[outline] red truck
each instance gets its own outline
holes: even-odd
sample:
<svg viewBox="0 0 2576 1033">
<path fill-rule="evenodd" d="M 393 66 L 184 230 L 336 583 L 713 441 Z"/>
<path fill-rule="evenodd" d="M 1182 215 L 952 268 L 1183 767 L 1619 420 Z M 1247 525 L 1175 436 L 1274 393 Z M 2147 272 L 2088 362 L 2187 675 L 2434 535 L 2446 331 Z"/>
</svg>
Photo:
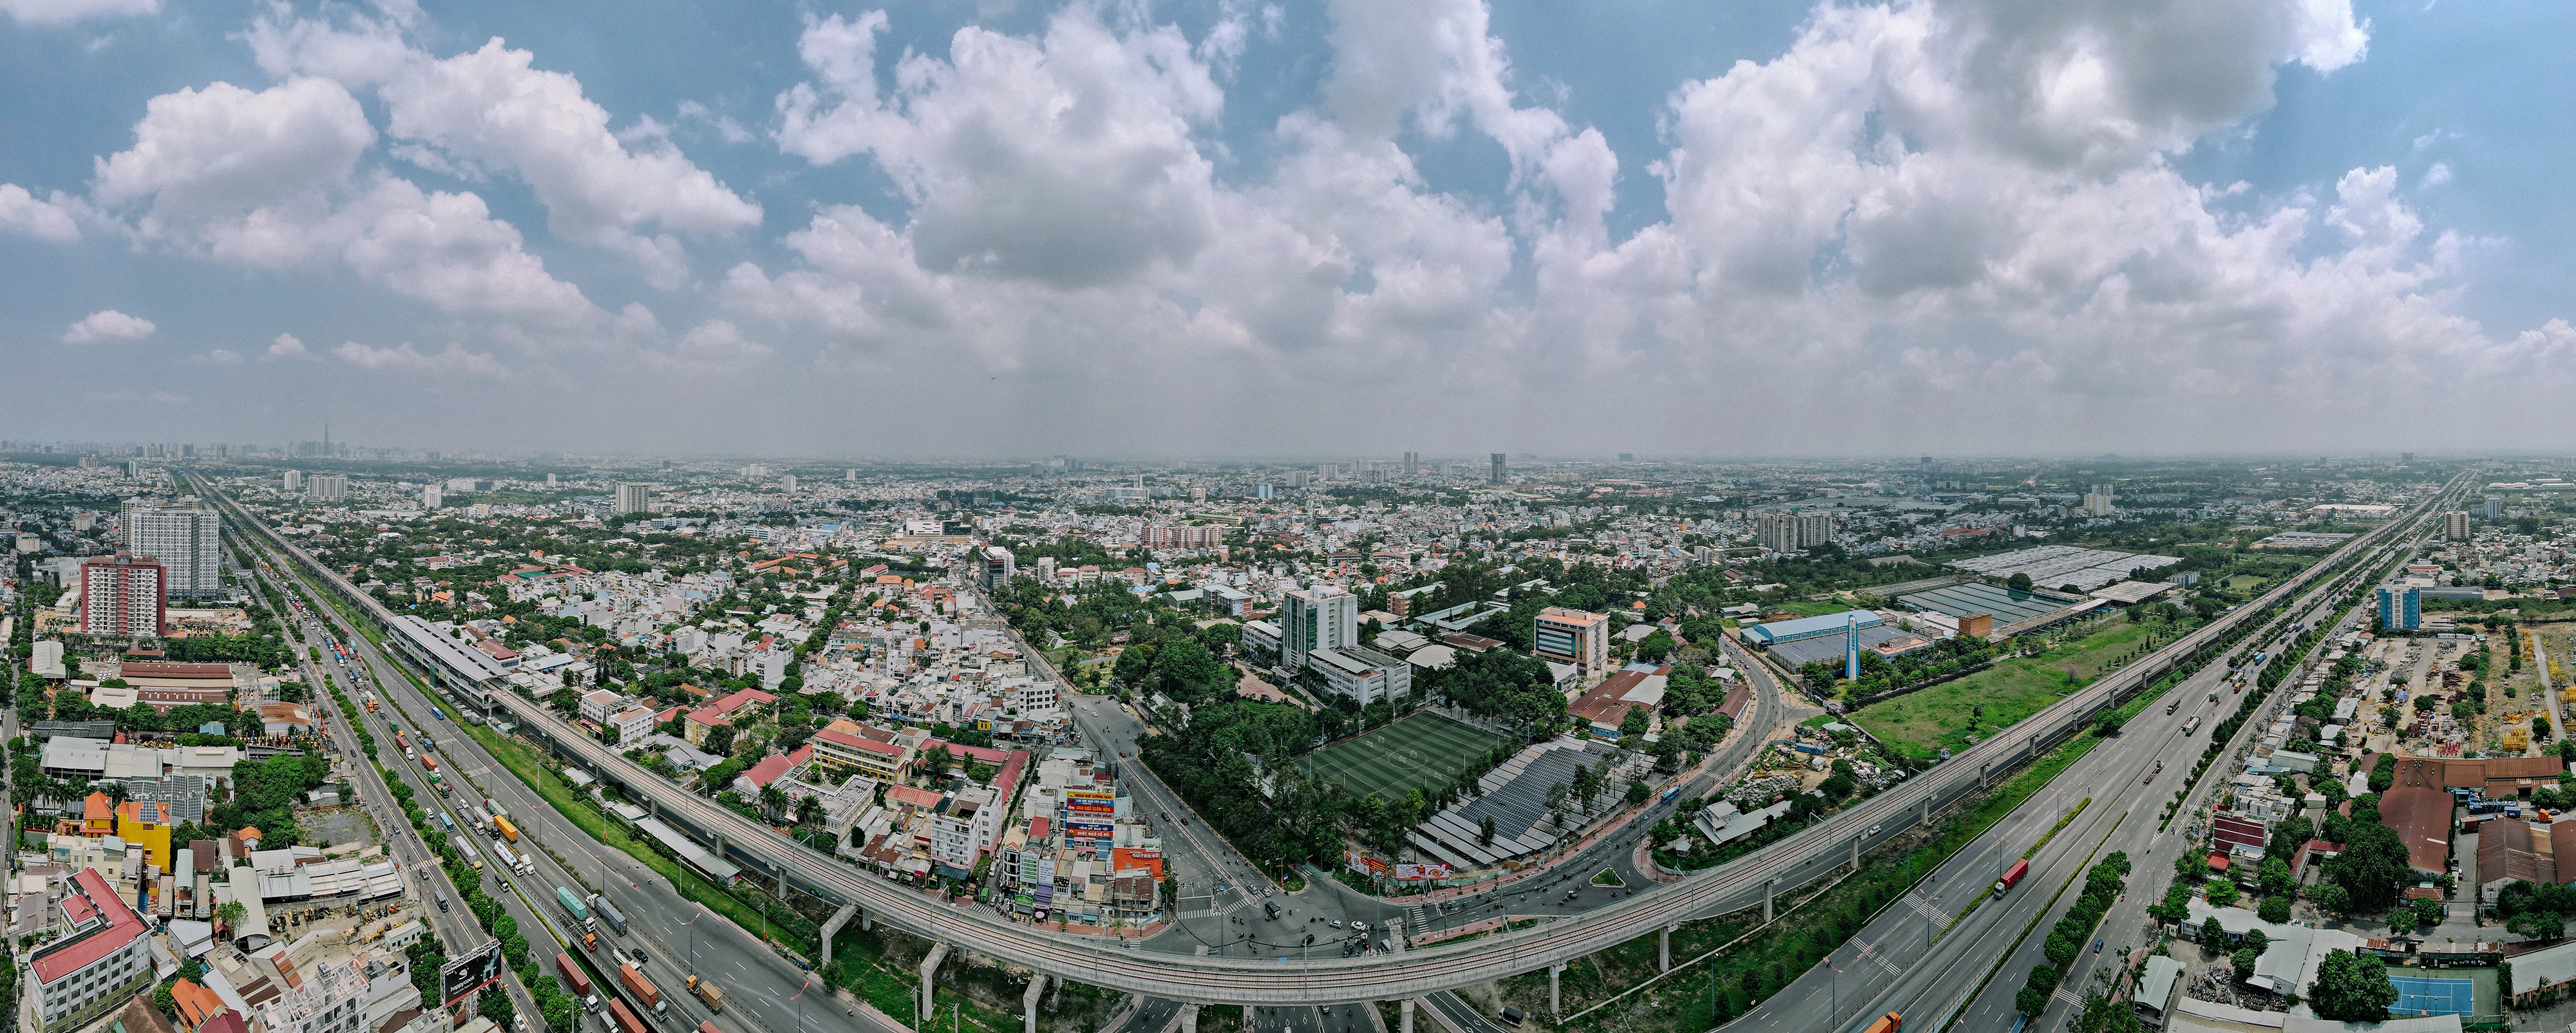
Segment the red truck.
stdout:
<svg viewBox="0 0 2576 1033">
<path fill-rule="evenodd" d="M 650 1033 L 626 1006 L 623 1001 L 611 1000 L 608 1004 L 608 1010 L 618 1033 Z"/>
<path fill-rule="evenodd" d="M 631 964 L 622 963 L 619 967 L 619 975 L 626 988 L 643 1005 L 657 1015 L 664 1013 L 667 1007 L 656 987 Z"/>
<path fill-rule="evenodd" d="M 564 982 L 584 1008 L 595 1013 L 599 1008 L 600 1002 L 592 982 L 576 962 L 567 953 L 559 953 L 555 961 Z"/>
<path fill-rule="evenodd" d="M 1992 892 L 1998 895 L 2005 893 L 2018 883 L 2029 872 L 2030 864 L 2027 859 L 2021 859 L 2005 872 L 1993 888 Z"/>
</svg>

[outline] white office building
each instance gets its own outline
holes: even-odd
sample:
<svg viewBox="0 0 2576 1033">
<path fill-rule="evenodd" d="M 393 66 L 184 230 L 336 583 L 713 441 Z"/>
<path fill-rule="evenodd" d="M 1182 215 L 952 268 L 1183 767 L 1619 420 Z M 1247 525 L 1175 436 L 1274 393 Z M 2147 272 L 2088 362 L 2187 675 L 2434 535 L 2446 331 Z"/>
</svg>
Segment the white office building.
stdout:
<svg viewBox="0 0 2576 1033">
<path fill-rule="evenodd" d="M 1286 593 L 1279 613 L 1281 634 L 1280 663 L 1292 670 L 1307 667 L 1307 654 L 1319 650 L 1358 645 L 1357 597 L 1338 586 L 1318 586 Z"/>
<path fill-rule="evenodd" d="M 344 500 L 347 496 L 347 479 L 345 475 L 329 474 L 316 474 L 306 478 L 305 495 L 308 502 L 334 502 Z"/>
<path fill-rule="evenodd" d="M 642 483 L 622 482 L 617 485 L 615 511 L 620 514 L 642 513 L 649 511 L 649 486 Z"/>
<path fill-rule="evenodd" d="M 1015 562 L 1013 553 L 1007 548 L 989 545 L 978 550 L 974 557 L 972 574 L 978 585 L 988 591 L 994 591 L 1006 586 L 1015 575 Z"/>
</svg>

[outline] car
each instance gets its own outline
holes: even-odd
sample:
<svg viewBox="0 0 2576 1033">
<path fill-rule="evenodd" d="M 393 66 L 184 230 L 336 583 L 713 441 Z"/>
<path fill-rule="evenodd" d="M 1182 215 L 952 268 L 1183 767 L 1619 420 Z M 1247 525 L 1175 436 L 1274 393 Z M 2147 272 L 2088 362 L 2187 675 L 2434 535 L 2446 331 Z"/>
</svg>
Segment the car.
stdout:
<svg viewBox="0 0 2576 1033">
<path fill-rule="evenodd" d="M 1371 928 L 1367 922 L 1359 920 L 1354 920 L 1350 924 L 1352 930 L 1364 932 Z"/>
<path fill-rule="evenodd" d="M 2097 939 L 2096 943 L 2093 945 L 2092 952 L 2099 955 L 2104 946 L 2104 939 Z"/>
<path fill-rule="evenodd" d="M 1329 923 L 1332 928 L 1340 929 L 1344 927 L 1344 922 L 1339 919 L 1332 919 Z"/>
<path fill-rule="evenodd" d="M 1882 830 L 1882 826 L 1878 825 L 1872 825 L 1864 835 L 1874 837 L 1880 834 Z"/>
</svg>

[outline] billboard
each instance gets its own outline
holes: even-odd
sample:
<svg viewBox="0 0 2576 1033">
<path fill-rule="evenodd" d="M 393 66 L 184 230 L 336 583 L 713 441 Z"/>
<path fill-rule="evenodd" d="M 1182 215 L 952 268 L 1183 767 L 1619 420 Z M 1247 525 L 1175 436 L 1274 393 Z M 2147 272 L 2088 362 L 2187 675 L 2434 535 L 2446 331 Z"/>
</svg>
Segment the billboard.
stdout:
<svg viewBox="0 0 2576 1033">
<path fill-rule="evenodd" d="M 506 969 L 499 940 L 493 939 L 467 954 L 453 958 L 441 969 L 442 998 L 446 1006 L 453 1006 L 461 999 L 499 980 Z"/>
<path fill-rule="evenodd" d="M 1346 857 L 1351 870 L 1366 873 L 1373 876 L 1384 876 L 1388 870 L 1387 862 L 1381 859 L 1352 852 L 1347 852 Z"/>
<path fill-rule="evenodd" d="M 1451 869 L 1449 865 L 1442 863 L 1394 865 L 1394 878 L 1400 881 L 1417 881 L 1445 879 L 1450 877 Z"/>
</svg>

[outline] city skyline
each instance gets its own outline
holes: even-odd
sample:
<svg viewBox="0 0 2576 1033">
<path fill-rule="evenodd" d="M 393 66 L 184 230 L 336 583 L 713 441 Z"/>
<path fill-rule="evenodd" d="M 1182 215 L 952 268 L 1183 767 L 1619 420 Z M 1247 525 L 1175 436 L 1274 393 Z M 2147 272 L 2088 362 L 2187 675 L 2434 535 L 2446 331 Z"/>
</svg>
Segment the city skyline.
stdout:
<svg viewBox="0 0 2576 1033">
<path fill-rule="evenodd" d="M 2564 232 L 2576 213 L 2548 191 L 2570 145 L 2528 122 L 2567 91 L 2539 50 L 2576 12 L 2361 3 L 2161 4 L 2142 11 L 2018 11 L 1972 2 L 1764 6 L 1719 14 L 1634 7 L 1566 27 L 1530 3 L 822 8 L 713 20 L 702 8 L 268 7 L 24 0 L 0 6 L 0 123 L 25 143 L 0 161 L 0 261 L 27 300 L 0 317 L 14 367 L 50 389 L 21 395 L 0 436 L 48 439 L 104 406 L 143 439 L 278 440 L 332 416 L 339 436 L 446 448 L 879 456 L 1351 452 L 1392 436 L 1421 451 L 1732 456 L 2314 452 L 2491 447 L 2473 421 L 2371 419 L 2371 413 L 2471 411 L 2520 422 L 2540 452 L 2576 444 L 2544 402 L 2568 384 Z"/>
</svg>

